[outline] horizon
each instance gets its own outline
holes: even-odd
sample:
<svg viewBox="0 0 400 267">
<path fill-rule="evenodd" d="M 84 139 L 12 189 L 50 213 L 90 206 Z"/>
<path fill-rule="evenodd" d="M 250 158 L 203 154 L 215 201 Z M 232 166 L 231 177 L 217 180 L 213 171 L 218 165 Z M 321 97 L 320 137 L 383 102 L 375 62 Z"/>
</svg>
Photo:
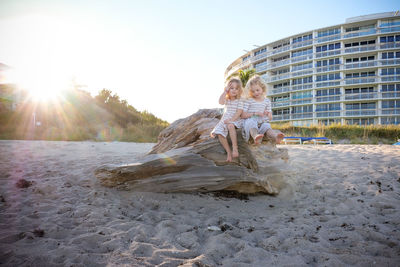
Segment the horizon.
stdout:
<svg viewBox="0 0 400 267">
<path fill-rule="evenodd" d="M 225 69 L 237 58 L 259 45 L 263 45 L 302 32 L 344 23 L 347 18 L 397 10 L 396 1 L 385 1 L 373 3 L 337 1 L 330 6 L 328 15 L 318 1 L 310 1 L 305 4 L 292 1 L 279 3 L 254 1 L 247 2 L 248 12 L 240 1 L 207 1 L 197 2 L 173 1 L 166 2 L 160 1 L 117 1 L 112 3 L 104 1 L 59 1 L 55 3 L 49 0 L 31 1 L 6 1 L 0 3 L 0 34 L 7 41 L 0 43 L 0 62 L 17 70 L 15 80 L 21 87 L 39 95 L 66 89 L 73 79 L 94 97 L 103 88 L 109 89 L 140 111 L 147 111 L 170 123 L 176 120 L 190 115 L 201 108 L 218 108 L 218 98 L 223 89 Z M 270 12 L 270 3 L 274 6 L 274 12 Z"/>
</svg>

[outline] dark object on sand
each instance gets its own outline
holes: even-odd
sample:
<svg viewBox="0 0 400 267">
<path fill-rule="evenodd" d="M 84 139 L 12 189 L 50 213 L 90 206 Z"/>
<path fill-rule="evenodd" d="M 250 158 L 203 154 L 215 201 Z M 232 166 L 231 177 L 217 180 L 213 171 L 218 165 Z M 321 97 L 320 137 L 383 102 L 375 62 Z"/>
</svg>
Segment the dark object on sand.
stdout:
<svg viewBox="0 0 400 267">
<path fill-rule="evenodd" d="M 28 181 L 24 179 L 19 179 L 16 184 L 16 187 L 21 188 L 27 188 L 32 185 L 32 182 L 30 181 Z"/>
</svg>

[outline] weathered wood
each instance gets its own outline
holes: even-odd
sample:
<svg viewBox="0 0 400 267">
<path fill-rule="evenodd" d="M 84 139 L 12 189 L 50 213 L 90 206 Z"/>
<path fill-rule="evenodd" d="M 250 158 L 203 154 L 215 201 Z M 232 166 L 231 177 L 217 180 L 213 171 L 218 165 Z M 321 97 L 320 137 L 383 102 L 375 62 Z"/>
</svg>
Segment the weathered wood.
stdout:
<svg viewBox="0 0 400 267">
<path fill-rule="evenodd" d="M 237 131 L 240 157 L 231 162 L 226 162 L 226 153 L 217 139 L 210 138 L 209 134 L 221 117 L 221 113 L 216 109 L 208 110 L 204 109 L 184 119 L 176 121 L 160 133 L 158 142 L 148 154 L 136 163 L 122 166 L 107 165 L 96 170 L 96 175 L 104 186 L 115 187 L 128 190 L 163 192 L 178 192 L 231 190 L 243 193 L 261 193 L 275 194 L 279 192 L 280 183 L 273 183 L 282 177 L 281 170 L 284 166 L 284 162 L 288 159 L 287 149 L 279 149 L 273 144 L 269 143 L 258 148 L 250 146 L 242 139 L 240 130 Z"/>
</svg>

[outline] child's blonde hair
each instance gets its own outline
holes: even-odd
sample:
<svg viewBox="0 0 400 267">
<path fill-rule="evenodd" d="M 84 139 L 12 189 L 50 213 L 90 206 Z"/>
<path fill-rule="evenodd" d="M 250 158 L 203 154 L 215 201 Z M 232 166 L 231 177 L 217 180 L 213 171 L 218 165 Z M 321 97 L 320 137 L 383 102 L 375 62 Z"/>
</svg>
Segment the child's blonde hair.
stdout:
<svg viewBox="0 0 400 267">
<path fill-rule="evenodd" d="M 242 85 L 241 81 L 237 78 L 233 78 L 229 79 L 229 80 L 227 84 L 228 86 L 232 83 L 236 83 L 237 85 L 238 91 L 239 91 L 236 97 L 236 99 L 240 99 L 242 95 L 243 91 Z M 231 99 L 230 93 L 229 89 L 226 95 L 226 99 Z"/>
<path fill-rule="evenodd" d="M 246 92 L 246 96 L 247 98 L 251 98 L 253 97 L 251 92 L 252 92 L 251 90 L 254 85 L 258 85 L 262 88 L 264 96 L 266 94 L 267 88 L 266 84 L 265 84 L 260 76 L 256 75 L 255 75 L 249 79 L 247 83 L 245 88 Z"/>
</svg>

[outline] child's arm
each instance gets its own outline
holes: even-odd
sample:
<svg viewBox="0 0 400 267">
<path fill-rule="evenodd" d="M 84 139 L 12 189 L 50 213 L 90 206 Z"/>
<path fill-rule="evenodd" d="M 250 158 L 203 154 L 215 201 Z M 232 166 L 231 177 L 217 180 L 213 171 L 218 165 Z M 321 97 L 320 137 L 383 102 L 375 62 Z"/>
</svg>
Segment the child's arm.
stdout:
<svg viewBox="0 0 400 267">
<path fill-rule="evenodd" d="M 232 118 L 225 120 L 224 123 L 228 124 L 236 121 L 240 118 L 243 111 L 244 110 L 238 109 Z"/>
<path fill-rule="evenodd" d="M 230 84 L 229 84 L 224 88 L 224 92 L 221 95 L 219 99 L 219 104 L 224 105 L 226 102 L 226 95 L 228 92 L 230 88 L 229 89 Z"/>
<path fill-rule="evenodd" d="M 267 98 L 266 97 L 267 103 L 264 111 L 264 115 L 266 115 L 271 122 L 272 120 L 272 110 L 271 105 L 272 107 L 270 100 Z"/>
</svg>

